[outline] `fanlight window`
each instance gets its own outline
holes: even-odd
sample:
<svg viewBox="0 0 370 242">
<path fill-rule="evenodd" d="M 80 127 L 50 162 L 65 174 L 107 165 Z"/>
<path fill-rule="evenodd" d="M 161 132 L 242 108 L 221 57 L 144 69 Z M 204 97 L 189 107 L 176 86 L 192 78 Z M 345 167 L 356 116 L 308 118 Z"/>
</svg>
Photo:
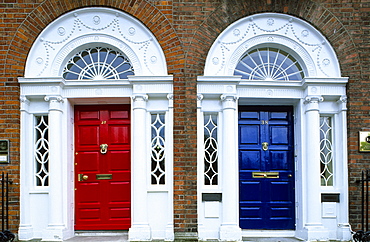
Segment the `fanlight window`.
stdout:
<svg viewBox="0 0 370 242">
<path fill-rule="evenodd" d="M 89 48 L 81 51 L 72 57 L 68 62 L 66 66 L 63 71 L 63 78 L 69 80 L 103 80 L 122 79 L 126 79 L 128 75 L 133 75 L 134 71 L 132 65 L 130 61 L 124 54 L 109 48 L 97 47 L 95 48 Z"/>
<path fill-rule="evenodd" d="M 304 75 L 303 71 L 297 60 L 293 56 L 286 52 L 276 48 L 258 48 L 251 51 L 246 54 L 237 65 L 233 75 L 242 75 L 242 79 L 255 80 L 278 81 L 299 81 L 303 79 Z"/>
</svg>

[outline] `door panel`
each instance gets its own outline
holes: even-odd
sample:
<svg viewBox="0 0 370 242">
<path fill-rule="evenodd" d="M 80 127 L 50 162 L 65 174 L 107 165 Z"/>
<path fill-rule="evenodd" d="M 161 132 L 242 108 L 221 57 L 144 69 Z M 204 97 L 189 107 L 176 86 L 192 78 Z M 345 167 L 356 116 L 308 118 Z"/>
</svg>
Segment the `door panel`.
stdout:
<svg viewBox="0 0 370 242">
<path fill-rule="evenodd" d="M 294 169 L 292 107 L 286 107 L 244 106 L 239 108 L 239 151 L 240 207 L 240 227 L 244 229 L 294 229 L 295 225 L 294 192 Z M 267 142 L 267 145 L 263 146 L 262 142 Z"/>
<path fill-rule="evenodd" d="M 75 160 L 75 182 L 76 186 L 75 197 L 75 230 L 119 230 L 128 229 L 131 224 L 131 203 L 130 146 L 130 120 L 129 113 L 130 107 L 127 105 L 108 105 L 106 106 L 75 106 L 75 147 L 76 151 Z M 102 154 L 100 148 L 101 144 L 108 144 L 107 153 Z"/>
</svg>

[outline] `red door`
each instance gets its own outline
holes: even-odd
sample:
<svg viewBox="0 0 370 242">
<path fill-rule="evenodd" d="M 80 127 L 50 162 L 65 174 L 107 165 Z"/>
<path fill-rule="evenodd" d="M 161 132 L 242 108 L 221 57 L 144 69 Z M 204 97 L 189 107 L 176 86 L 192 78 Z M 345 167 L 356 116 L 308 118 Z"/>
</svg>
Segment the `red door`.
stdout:
<svg viewBox="0 0 370 242">
<path fill-rule="evenodd" d="M 119 230 L 128 229 L 131 224 L 130 159 L 130 105 L 114 105 L 100 106 L 75 106 L 75 220 L 75 230 Z"/>
</svg>

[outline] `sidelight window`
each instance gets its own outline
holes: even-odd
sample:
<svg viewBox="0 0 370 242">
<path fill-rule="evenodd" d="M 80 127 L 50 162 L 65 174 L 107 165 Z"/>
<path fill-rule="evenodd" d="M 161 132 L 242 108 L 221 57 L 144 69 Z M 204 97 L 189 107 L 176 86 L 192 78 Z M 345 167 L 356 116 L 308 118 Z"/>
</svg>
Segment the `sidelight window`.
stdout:
<svg viewBox="0 0 370 242">
<path fill-rule="evenodd" d="M 254 80 L 271 81 L 300 81 L 303 79 L 304 75 L 303 71 L 297 60 L 293 56 L 286 52 L 280 49 L 267 47 L 268 48 L 258 48 L 248 52 L 240 61 L 236 67 L 234 75 L 242 75 L 242 79 Z"/>
<path fill-rule="evenodd" d="M 204 185 L 218 185 L 218 129 L 217 114 L 211 114 L 209 113 L 204 115 Z"/>
<path fill-rule="evenodd" d="M 328 116 L 321 116 L 320 119 L 320 151 L 321 173 L 321 185 L 324 186 L 333 186 L 333 178 L 334 174 L 333 169 L 333 144 L 332 117 Z"/>
<path fill-rule="evenodd" d="M 86 49 L 74 55 L 68 62 L 66 66 L 63 71 L 63 78 L 69 80 L 103 80 L 126 79 L 128 75 L 133 75 L 134 71 L 132 65 L 130 61 L 124 54 L 118 51 L 108 48 L 96 47 Z"/>
<path fill-rule="evenodd" d="M 165 185 L 165 158 L 166 154 L 165 145 L 165 114 L 161 113 L 152 113 L 151 116 L 151 185 Z"/>
<path fill-rule="evenodd" d="M 35 134 L 35 148 L 34 152 L 35 162 L 35 170 L 36 186 L 49 186 L 49 134 L 48 115 L 40 115 L 35 117 L 35 124 L 34 128 Z"/>
</svg>

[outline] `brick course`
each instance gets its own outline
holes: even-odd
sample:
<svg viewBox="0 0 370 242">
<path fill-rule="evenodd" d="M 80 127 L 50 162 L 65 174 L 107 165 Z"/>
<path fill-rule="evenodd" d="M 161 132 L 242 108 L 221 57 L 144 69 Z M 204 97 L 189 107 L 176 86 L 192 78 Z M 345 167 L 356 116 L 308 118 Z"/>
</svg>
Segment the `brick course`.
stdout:
<svg viewBox="0 0 370 242">
<path fill-rule="evenodd" d="M 89 6 L 103 6 L 117 8 L 130 14 L 142 21 L 154 34 L 163 48 L 167 61 L 169 74 L 174 74 L 174 223 L 176 232 L 197 232 L 196 167 L 196 77 L 202 75 L 207 53 L 218 35 L 233 22 L 248 15 L 265 12 L 274 12 L 290 14 L 305 20 L 313 25 L 327 37 L 337 54 L 343 76 L 349 77 L 348 91 L 348 131 L 350 218 L 353 228 L 357 228 L 360 220 L 359 188 L 356 182 L 362 169 L 370 168 L 370 153 L 358 153 L 358 130 L 370 130 L 369 120 L 370 104 L 369 98 L 370 78 L 370 0 L 263 0 L 259 1 L 245 0 L 174 0 L 170 1 L 148 0 L 87 0 L 83 1 L 67 0 L 3 0 L 0 7 L 0 138 L 9 138 L 11 143 L 11 165 L 0 165 L 0 170 L 8 170 L 15 183 L 19 184 L 19 88 L 16 78 L 24 75 L 24 67 L 27 55 L 34 41 L 43 29 L 60 15 L 74 9 Z M 11 229 L 16 232 L 19 221 L 19 186 L 13 184 L 11 192 L 12 199 L 11 208 Z"/>
</svg>

